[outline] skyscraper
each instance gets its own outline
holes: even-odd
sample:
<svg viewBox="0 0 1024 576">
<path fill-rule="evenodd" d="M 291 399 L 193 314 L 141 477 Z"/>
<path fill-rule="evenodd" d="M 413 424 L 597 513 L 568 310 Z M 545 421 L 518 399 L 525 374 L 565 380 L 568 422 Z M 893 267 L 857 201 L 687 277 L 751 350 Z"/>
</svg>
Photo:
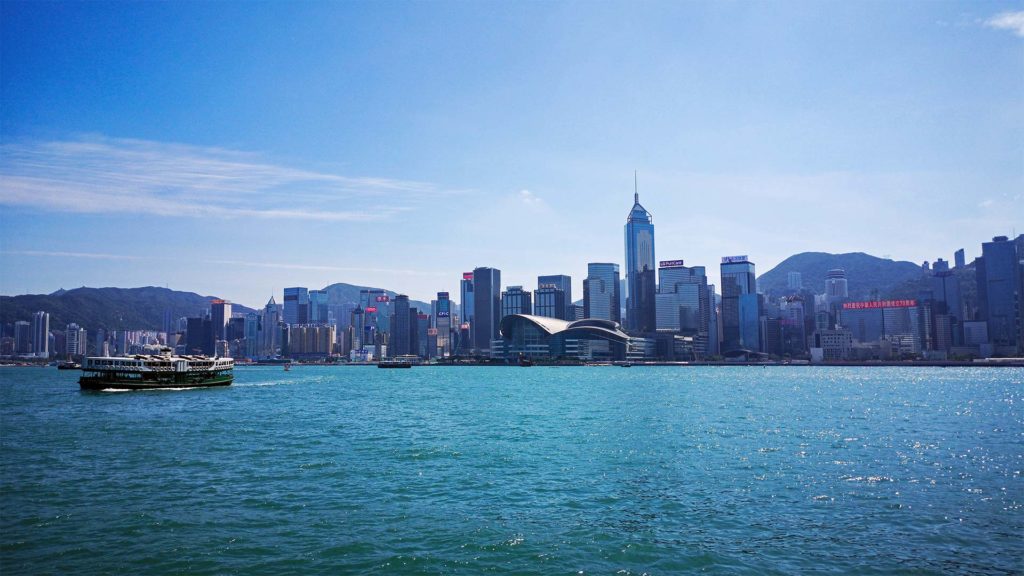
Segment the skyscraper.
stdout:
<svg viewBox="0 0 1024 576">
<path fill-rule="evenodd" d="M 262 317 L 260 321 L 260 342 L 258 355 L 265 357 L 272 357 L 278 354 L 281 343 L 281 329 L 280 325 L 282 321 L 279 309 L 272 295 L 262 312 Z"/>
<path fill-rule="evenodd" d="M 309 302 L 308 289 L 304 287 L 293 287 L 284 289 L 284 302 L 283 321 L 289 325 L 309 323 Z"/>
<path fill-rule="evenodd" d="M 982 266 L 978 273 L 978 283 L 979 299 L 984 306 L 979 306 L 983 311 L 988 324 L 988 335 L 997 354 L 1015 354 L 1017 350 L 1019 331 L 1019 314 L 1020 282 L 1020 259 L 1015 242 L 1011 242 L 1006 236 L 997 236 L 990 242 L 982 243 Z"/>
<path fill-rule="evenodd" d="M 27 355 L 32 353 L 32 325 L 27 321 L 16 321 L 14 324 L 14 338 L 15 342 L 14 347 L 15 354 L 22 355 Z"/>
<path fill-rule="evenodd" d="M 224 340 L 228 340 L 227 329 L 228 323 L 231 317 L 231 303 L 224 300 L 216 299 L 211 301 L 211 337 L 215 345 L 216 341 Z"/>
<path fill-rule="evenodd" d="M 553 286 L 559 289 L 564 293 L 565 309 L 561 312 L 550 317 L 565 319 L 569 318 L 568 313 L 568 307 L 573 304 L 572 291 L 572 281 L 570 276 L 566 275 L 542 275 L 538 277 L 538 290 L 548 286 Z M 538 304 L 535 298 L 535 307 Z"/>
<path fill-rule="evenodd" d="M 844 269 L 833 269 L 826 272 L 825 291 L 826 300 L 830 303 L 848 298 L 848 280 Z"/>
<path fill-rule="evenodd" d="M 524 290 L 522 286 L 509 286 L 506 291 L 502 292 L 501 299 L 501 317 L 516 314 L 532 314 L 532 300 L 530 291 Z"/>
<path fill-rule="evenodd" d="M 472 328 L 474 347 L 478 352 L 490 351 L 490 341 L 498 338 L 501 309 L 500 293 L 501 285 L 500 270 L 488 267 L 482 267 L 474 269 L 472 278 L 474 299 Z"/>
<path fill-rule="evenodd" d="M 721 351 L 725 353 L 730 351 L 751 348 L 744 346 L 744 342 L 751 340 L 752 335 L 748 333 L 744 335 L 745 325 L 749 331 L 750 317 L 741 318 L 741 296 L 756 294 L 755 264 L 748 261 L 747 256 L 722 257 L 721 267 L 722 295 L 721 307 L 722 343 Z M 751 311 L 750 305 L 745 302 L 744 310 L 747 317 Z"/>
<path fill-rule="evenodd" d="M 451 304 L 450 297 L 448 292 L 437 292 L 437 301 L 436 314 L 434 323 L 437 331 L 437 351 L 431 351 L 431 355 L 435 353 L 443 357 L 447 357 L 452 354 L 451 337 Z"/>
<path fill-rule="evenodd" d="M 682 260 L 659 262 L 659 288 L 656 297 L 657 330 L 694 337 L 694 351 L 699 358 L 709 354 L 710 323 L 712 318 L 713 295 L 709 290 L 704 266 L 685 267 Z"/>
<path fill-rule="evenodd" d="M 49 313 L 40 311 L 33 314 L 32 321 L 32 352 L 34 356 L 44 358 L 49 356 Z"/>
<path fill-rule="evenodd" d="M 655 269 L 655 249 L 654 228 L 650 214 L 639 202 L 638 193 L 634 193 L 634 204 L 627 218 L 625 230 L 627 298 L 627 308 L 626 327 L 628 332 L 639 333 L 653 332 L 656 328 L 655 297 L 656 290 Z"/>
<path fill-rule="evenodd" d="M 533 314 L 537 316 L 549 317 L 567 320 L 573 320 L 576 318 L 570 316 L 568 312 L 569 308 L 566 303 L 567 299 L 565 292 L 554 284 L 542 284 L 534 291 L 533 306 Z"/>
<path fill-rule="evenodd" d="M 410 319 L 411 310 L 408 296 L 400 294 L 395 297 L 392 321 L 393 328 L 389 344 L 389 354 L 393 356 L 408 355 L 412 353 L 411 344 L 411 330 Z"/>
<path fill-rule="evenodd" d="M 963 248 L 957 250 L 954 254 L 954 262 L 955 268 L 963 268 L 965 265 L 965 252 Z"/>
<path fill-rule="evenodd" d="M 619 265 L 612 263 L 588 263 L 588 275 L 584 282 L 584 317 L 621 322 L 620 275 Z"/>
<path fill-rule="evenodd" d="M 308 322 L 312 324 L 318 324 L 323 325 L 328 323 L 329 310 L 328 303 L 328 293 L 323 290 L 308 290 L 308 309 L 309 317 Z"/>
<path fill-rule="evenodd" d="M 803 289 L 802 282 L 802 276 L 801 272 L 789 272 L 787 276 L 787 288 L 798 292 Z"/>
<path fill-rule="evenodd" d="M 472 325 L 475 309 L 473 272 L 463 272 L 462 279 L 460 285 L 461 319 L 461 323 L 468 323 Z"/>
<path fill-rule="evenodd" d="M 79 356 L 83 356 L 86 354 L 87 338 L 86 330 L 75 323 L 67 325 L 65 333 L 65 344 L 66 348 L 65 352 L 68 357 Z"/>
</svg>

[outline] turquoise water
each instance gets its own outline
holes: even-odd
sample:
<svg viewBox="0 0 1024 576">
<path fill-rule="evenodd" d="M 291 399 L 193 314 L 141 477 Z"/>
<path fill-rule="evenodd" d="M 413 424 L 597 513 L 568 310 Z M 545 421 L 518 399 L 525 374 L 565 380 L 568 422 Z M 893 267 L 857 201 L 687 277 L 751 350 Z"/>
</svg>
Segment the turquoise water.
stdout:
<svg viewBox="0 0 1024 576">
<path fill-rule="evenodd" d="M 634 574 L 711 573 L 1021 573 L 1024 564 L 1024 369 L 670 367 L 516 368 L 422 367 L 398 371 L 359 367 L 237 368 L 235 385 L 221 389 L 103 393 L 79 392 L 76 372 L 39 368 L 1 368 L 0 574 L 23 574 L 542 573 Z"/>
</svg>

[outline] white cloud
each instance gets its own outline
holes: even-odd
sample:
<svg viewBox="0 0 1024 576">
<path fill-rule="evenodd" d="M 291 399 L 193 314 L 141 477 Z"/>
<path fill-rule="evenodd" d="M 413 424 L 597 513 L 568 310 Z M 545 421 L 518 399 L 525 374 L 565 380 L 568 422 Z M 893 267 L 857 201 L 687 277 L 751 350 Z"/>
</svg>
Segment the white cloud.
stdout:
<svg viewBox="0 0 1024 576">
<path fill-rule="evenodd" d="M 986 26 L 997 29 L 1009 30 L 1013 32 L 1018 36 L 1024 37 L 1024 11 L 1007 11 L 996 15 L 984 21 Z"/>
<path fill-rule="evenodd" d="M 518 198 L 525 204 L 529 206 L 540 206 L 544 204 L 544 201 L 529 190 L 524 189 L 519 191 Z"/>
<path fill-rule="evenodd" d="M 210 147 L 201 147 L 126 139 L 95 138 L 86 140 L 4 144 L 0 149 L 0 205 L 32 207 L 51 211 L 89 213 L 132 213 L 188 217 L 246 217 L 324 221 L 358 221 L 379 220 L 413 208 L 438 195 L 459 193 L 428 183 L 376 177 L 353 177 L 295 168 L 263 161 L 257 155 Z M 376 197 L 372 211 L 352 208 L 368 197 Z"/>
</svg>

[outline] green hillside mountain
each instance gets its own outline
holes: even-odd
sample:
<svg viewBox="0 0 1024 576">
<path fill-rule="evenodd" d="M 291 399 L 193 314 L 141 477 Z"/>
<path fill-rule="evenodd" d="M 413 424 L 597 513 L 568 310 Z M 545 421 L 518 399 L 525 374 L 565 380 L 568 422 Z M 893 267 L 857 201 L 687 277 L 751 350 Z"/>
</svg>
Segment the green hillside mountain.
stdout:
<svg viewBox="0 0 1024 576">
<path fill-rule="evenodd" d="M 824 293 L 826 273 L 831 269 L 840 268 L 846 270 L 849 294 L 852 299 L 866 299 L 872 297 L 872 290 L 877 290 L 877 295 L 883 298 L 896 296 L 898 291 L 903 291 L 919 282 L 927 273 L 918 265 L 911 262 L 886 259 L 863 253 L 834 254 L 819 252 L 806 252 L 791 256 L 758 278 L 762 290 L 767 294 L 782 294 L 787 290 L 788 272 L 801 272 L 803 287 L 817 294 Z"/>
<path fill-rule="evenodd" d="M 0 296 L 0 322 L 9 323 L 20 320 L 30 321 L 33 313 L 40 311 L 49 312 L 51 329 L 63 329 L 68 323 L 76 323 L 90 331 L 102 328 L 108 330 L 135 329 L 146 330 L 162 330 L 165 312 L 169 311 L 172 318 L 199 315 L 210 307 L 209 303 L 214 297 L 156 287 L 126 288 L 95 288 L 84 287 L 70 290 L 59 290 L 51 294 L 8 296 Z M 232 312 L 252 312 L 250 308 L 237 304 L 233 304 Z"/>
<path fill-rule="evenodd" d="M 354 285 L 345 283 L 334 283 L 322 289 L 328 292 L 328 298 L 329 304 L 338 305 L 351 302 L 355 303 L 359 303 L 360 290 L 367 289 L 380 289 L 371 287 Z M 414 300 L 410 300 L 410 306 L 419 309 L 420 312 L 426 313 L 430 313 L 431 308 L 429 303 Z M 398 293 L 385 289 L 385 293 L 393 299 Z"/>
</svg>

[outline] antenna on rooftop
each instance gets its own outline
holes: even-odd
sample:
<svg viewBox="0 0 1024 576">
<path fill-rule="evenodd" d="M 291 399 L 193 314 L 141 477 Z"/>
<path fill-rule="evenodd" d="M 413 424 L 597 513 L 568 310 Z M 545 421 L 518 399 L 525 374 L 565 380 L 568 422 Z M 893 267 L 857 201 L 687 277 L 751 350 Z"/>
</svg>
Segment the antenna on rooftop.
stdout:
<svg viewBox="0 0 1024 576">
<path fill-rule="evenodd" d="M 638 203 L 638 196 L 637 175 L 637 170 L 634 170 L 634 197 L 635 203 Z"/>
</svg>

